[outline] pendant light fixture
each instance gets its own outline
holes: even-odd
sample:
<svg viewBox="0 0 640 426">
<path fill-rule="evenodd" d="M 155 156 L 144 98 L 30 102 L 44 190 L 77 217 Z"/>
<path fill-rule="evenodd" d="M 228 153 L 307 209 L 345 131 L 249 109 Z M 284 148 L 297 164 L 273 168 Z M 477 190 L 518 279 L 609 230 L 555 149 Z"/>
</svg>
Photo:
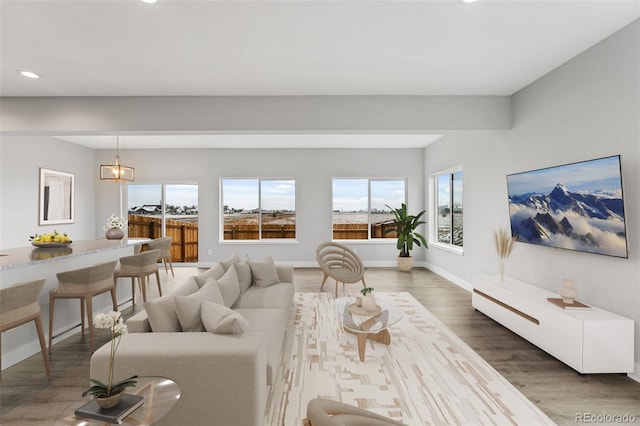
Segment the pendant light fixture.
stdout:
<svg viewBox="0 0 640 426">
<path fill-rule="evenodd" d="M 119 136 L 117 136 L 117 143 L 115 160 L 115 164 L 100 165 L 100 180 L 112 181 L 117 182 L 134 182 L 134 168 L 126 166 L 120 164 L 119 149 Z"/>
</svg>

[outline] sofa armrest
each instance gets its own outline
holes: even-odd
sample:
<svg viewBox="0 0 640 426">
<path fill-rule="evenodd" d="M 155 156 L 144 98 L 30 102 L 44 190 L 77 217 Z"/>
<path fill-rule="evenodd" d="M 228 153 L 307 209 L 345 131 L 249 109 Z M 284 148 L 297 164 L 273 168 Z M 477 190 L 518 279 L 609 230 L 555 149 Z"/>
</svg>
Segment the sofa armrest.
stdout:
<svg viewBox="0 0 640 426">
<path fill-rule="evenodd" d="M 126 321 L 128 332 L 133 333 L 147 333 L 152 331 L 148 317 L 147 313 L 144 310 L 131 317 Z"/>
<path fill-rule="evenodd" d="M 173 410 L 156 424 L 160 425 L 237 425 L 262 426 L 268 390 L 266 382 L 266 343 L 263 333 L 249 332 L 239 335 L 221 335 L 205 332 L 181 333 L 139 333 L 123 335 L 118 350 L 114 376 L 117 380 L 135 375 L 167 377 L 175 381 L 181 389 L 181 398 Z M 108 343 L 96 351 L 91 358 L 90 377 L 105 381 L 109 371 L 110 344 Z"/>
<path fill-rule="evenodd" d="M 294 270 L 293 265 L 289 264 L 276 264 L 276 268 L 280 282 L 294 283 Z"/>
</svg>

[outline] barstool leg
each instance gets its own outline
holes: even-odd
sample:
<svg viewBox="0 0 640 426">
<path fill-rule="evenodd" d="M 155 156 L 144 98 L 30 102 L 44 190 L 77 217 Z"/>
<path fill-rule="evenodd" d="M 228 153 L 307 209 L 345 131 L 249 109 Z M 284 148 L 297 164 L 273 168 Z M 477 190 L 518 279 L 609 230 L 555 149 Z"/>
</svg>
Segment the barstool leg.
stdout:
<svg viewBox="0 0 640 426">
<path fill-rule="evenodd" d="M 51 380 L 52 378 L 47 350 L 46 344 L 45 344 L 43 327 L 42 320 L 40 315 L 39 315 L 34 319 L 39 340 L 43 359 L 45 365 L 45 369 L 47 374 L 48 380 Z"/>
<path fill-rule="evenodd" d="M 135 305 L 135 296 L 136 292 L 135 285 L 135 277 L 131 277 L 131 281 L 132 297 L 132 305 Z"/>
<path fill-rule="evenodd" d="M 116 291 L 115 286 L 110 290 L 113 305 L 113 309 L 114 311 L 118 311 L 118 307 L 116 295 Z"/>
<path fill-rule="evenodd" d="M 159 293 L 160 298 L 162 295 L 161 283 L 160 281 L 159 272 L 156 270 L 155 274 L 157 282 Z"/>
<path fill-rule="evenodd" d="M 90 319 L 88 326 L 89 329 L 90 343 L 91 352 L 94 352 L 94 347 L 93 322 L 92 317 L 93 319 L 92 310 L 92 297 L 90 296 L 86 296 L 83 298 L 86 305 L 87 314 Z"/>
<path fill-rule="evenodd" d="M 52 350 L 53 323 L 55 300 L 50 294 L 49 299 L 49 334 L 48 338 L 49 346 L 48 351 L 50 355 Z"/>
<path fill-rule="evenodd" d="M 147 301 L 146 286 L 146 276 L 142 276 L 138 277 L 141 288 L 143 300 L 145 302 Z"/>
<path fill-rule="evenodd" d="M 81 297 L 80 301 L 81 309 L 81 335 L 83 335 L 84 337 L 85 331 L 85 307 L 83 299 Z"/>
</svg>

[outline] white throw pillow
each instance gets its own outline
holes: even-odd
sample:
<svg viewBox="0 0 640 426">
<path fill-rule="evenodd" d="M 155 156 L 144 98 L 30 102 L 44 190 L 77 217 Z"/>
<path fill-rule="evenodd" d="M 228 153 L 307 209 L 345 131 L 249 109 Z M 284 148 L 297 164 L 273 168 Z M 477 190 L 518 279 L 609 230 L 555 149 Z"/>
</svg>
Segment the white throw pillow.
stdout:
<svg viewBox="0 0 640 426">
<path fill-rule="evenodd" d="M 255 285 L 262 287 L 266 287 L 280 282 L 280 281 L 275 264 L 270 254 L 261 261 L 255 261 L 249 260 L 249 262 Z"/>
<path fill-rule="evenodd" d="M 201 320 L 207 332 L 219 334 L 241 334 L 250 331 L 249 325 L 245 318 L 238 313 L 222 305 L 207 301 L 203 301 L 201 307 Z"/>
<path fill-rule="evenodd" d="M 174 299 L 175 296 L 183 296 L 198 292 L 198 286 L 194 277 L 190 277 L 187 281 L 178 287 L 170 294 L 166 295 L 154 300 L 145 302 L 144 307 L 148 317 L 151 328 L 153 332 L 178 332 L 182 330 L 177 316 L 176 305 Z"/>
<path fill-rule="evenodd" d="M 206 271 L 194 277 L 199 287 L 203 287 L 205 284 L 208 278 L 213 278 L 217 280 L 223 276 L 226 270 L 225 270 L 220 262 L 216 262 L 213 266 Z"/>
<path fill-rule="evenodd" d="M 235 264 L 233 266 L 236 270 L 238 277 L 240 288 L 240 292 L 243 293 L 252 285 L 253 279 L 252 272 L 248 261 L 243 261 Z"/>
<path fill-rule="evenodd" d="M 229 308 L 235 303 L 238 298 L 240 294 L 240 288 L 238 278 L 235 267 L 230 267 L 229 269 L 217 282 L 224 301 L 224 305 Z"/>
<path fill-rule="evenodd" d="M 209 278 L 204 286 L 198 292 L 185 296 L 175 296 L 174 300 L 176 305 L 176 312 L 182 331 L 187 332 L 201 332 L 205 330 L 201 320 L 201 302 L 206 301 L 223 304 L 223 299 L 217 283 L 213 278 Z"/>
<path fill-rule="evenodd" d="M 220 261 L 221 264 L 225 271 L 228 271 L 229 269 L 233 264 L 241 262 L 241 261 L 240 257 L 236 254 L 235 254 L 230 257 L 224 260 Z"/>
</svg>

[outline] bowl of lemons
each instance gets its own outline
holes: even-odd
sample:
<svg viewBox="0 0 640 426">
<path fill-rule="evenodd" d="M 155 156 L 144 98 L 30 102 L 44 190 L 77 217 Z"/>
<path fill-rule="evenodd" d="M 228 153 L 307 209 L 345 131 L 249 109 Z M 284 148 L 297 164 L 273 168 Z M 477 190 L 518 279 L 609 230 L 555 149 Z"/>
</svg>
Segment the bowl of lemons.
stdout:
<svg viewBox="0 0 640 426">
<path fill-rule="evenodd" d="M 30 236 L 30 240 L 33 246 L 46 248 L 47 247 L 53 248 L 56 247 L 65 247 L 73 243 L 69 236 L 65 233 L 61 234 L 54 230 L 53 233 L 37 234 Z"/>
</svg>

